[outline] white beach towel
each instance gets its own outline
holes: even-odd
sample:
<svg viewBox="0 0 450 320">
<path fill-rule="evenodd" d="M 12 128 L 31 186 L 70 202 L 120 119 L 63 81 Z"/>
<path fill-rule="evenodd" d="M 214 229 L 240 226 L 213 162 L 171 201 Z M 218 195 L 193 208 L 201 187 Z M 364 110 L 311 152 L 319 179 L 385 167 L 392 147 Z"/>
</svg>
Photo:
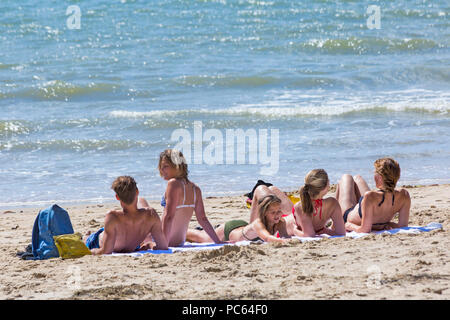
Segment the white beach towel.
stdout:
<svg viewBox="0 0 450 320">
<path fill-rule="evenodd" d="M 231 244 L 200 243 L 192 243 L 186 242 L 182 247 L 171 247 L 167 250 L 146 250 L 129 253 L 112 253 L 111 256 L 121 256 L 126 255 L 136 257 L 140 257 L 146 254 L 169 254 L 177 252 L 189 251 L 212 250 L 219 248 L 226 245 L 235 245 L 240 246 L 245 245 L 249 245 L 252 241 L 241 241 Z M 412 226 L 382 231 L 377 231 L 369 233 L 357 233 L 353 231 L 346 234 L 345 237 L 358 238 L 364 237 L 370 234 L 394 234 L 398 233 L 411 234 L 426 232 L 443 228 L 442 224 L 433 222 L 425 226 Z M 319 241 L 325 238 L 339 238 L 345 236 L 336 236 L 323 235 L 315 237 L 292 237 L 300 240 L 301 242 L 312 241 Z"/>
</svg>

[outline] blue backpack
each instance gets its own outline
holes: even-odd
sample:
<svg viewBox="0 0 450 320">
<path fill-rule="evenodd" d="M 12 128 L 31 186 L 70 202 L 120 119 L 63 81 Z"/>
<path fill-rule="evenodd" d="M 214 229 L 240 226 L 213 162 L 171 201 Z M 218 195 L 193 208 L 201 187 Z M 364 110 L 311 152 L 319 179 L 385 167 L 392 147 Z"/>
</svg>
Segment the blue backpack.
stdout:
<svg viewBox="0 0 450 320">
<path fill-rule="evenodd" d="M 68 212 L 64 209 L 55 204 L 44 210 L 40 211 L 34 223 L 32 234 L 32 253 L 35 259 L 39 260 L 59 257 L 59 253 L 54 242 L 53 236 L 65 234 L 73 234 L 74 232 L 69 216 Z"/>
</svg>

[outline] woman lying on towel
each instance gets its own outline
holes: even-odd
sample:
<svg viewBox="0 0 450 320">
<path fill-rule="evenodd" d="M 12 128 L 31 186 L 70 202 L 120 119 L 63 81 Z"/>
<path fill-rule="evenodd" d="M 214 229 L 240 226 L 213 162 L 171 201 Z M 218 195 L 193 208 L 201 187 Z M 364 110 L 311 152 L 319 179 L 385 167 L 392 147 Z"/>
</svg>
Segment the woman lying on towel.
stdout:
<svg viewBox="0 0 450 320">
<path fill-rule="evenodd" d="M 286 230 L 286 224 L 282 216 L 281 208 L 280 207 L 281 201 L 276 195 L 268 195 L 258 201 L 258 217 L 249 224 L 243 220 L 232 220 L 220 225 L 216 228 L 216 232 L 221 240 L 233 242 L 249 240 L 247 241 L 255 241 L 260 240 L 268 242 L 284 242 L 289 240 L 284 238 L 289 237 Z M 212 240 L 205 231 L 193 230 L 189 229 L 187 233 L 186 239 L 191 242 L 211 242 Z"/>
<path fill-rule="evenodd" d="M 161 177 L 168 181 L 167 187 L 164 196 L 162 197 L 161 204 L 164 208 L 164 212 L 162 218 L 162 228 L 169 245 L 173 247 L 180 246 L 184 244 L 189 223 L 194 211 L 198 222 L 203 228 L 215 244 L 221 242 L 207 218 L 205 213 L 201 190 L 197 185 L 188 180 L 188 174 L 187 163 L 183 155 L 180 151 L 173 149 L 168 149 L 161 153 L 158 166 Z"/>
<path fill-rule="evenodd" d="M 343 217 L 345 222 L 345 226 L 348 231 L 354 231 L 364 233 L 368 233 L 372 230 L 386 230 L 408 226 L 409 214 L 411 202 L 409 194 L 406 189 L 395 190 L 396 184 L 400 177 L 400 168 L 398 162 L 391 158 L 383 158 L 375 161 L 374 165 L 375 169 L 374 180 L 378 190 L 371 191 L 366 182 L 361 176 L 357 175 L 353 177 L 347 174 L 343 175 L 338 185 L 336 196 L 343 211 Z M 398 223 L 390 222 L 396 213 L 399 213 L 398 219 Z"/>
<path fill-rule="evenodd" d="M 254 190 L 252 203 L 255 204 L 258 200 L 270 194 L 274 194 L 281 199 L 281 208 L 286 224 L 287 231 L 289 236 L 312 237 L 322 234 L 335 235 L 345 235 L 345 229 L 340 206 L 336 199 L 332 197 L 322 199 L 329 192 L 329 180 L 326 171 L 322 169 L 314 169 L 307 174 L 305 178 L 305 184 L 300 189 L 300 201 L 294 205 L 287 195 L 276 187 L 272 186 L 268 187 L 264 185 L 260 185 Z M 256 218 L 257 206 L 252 205 L 251 210 L 250 222 Z M 333 222 L 331 228 L 325 227 L 330 218 Z"/>
</svg>

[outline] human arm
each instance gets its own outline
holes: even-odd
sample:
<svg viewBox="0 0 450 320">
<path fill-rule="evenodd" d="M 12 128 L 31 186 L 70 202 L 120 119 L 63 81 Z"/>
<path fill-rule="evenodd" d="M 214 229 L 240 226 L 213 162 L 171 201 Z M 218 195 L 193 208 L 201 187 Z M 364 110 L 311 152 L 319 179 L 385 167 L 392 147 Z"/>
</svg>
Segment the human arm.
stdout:
<svg viewBox="0 0 450 320">
<path fill-rule="evenodd" d="M 278 231 L 281 238 L 291 238 L 287 230 L 286 221 L 283 219 L 281 219 L 279 223 L 277 225 L 277 231 Z"/>
<path fill-rule="evenodd" d="M 404 202 L 399 211 L 398 224 L 397 228 L 398 227 L 407 227 L 409 222 L 409 218 L 411 203 L 411 199 L 409 194 L 407 190 L 403 188 L 400 192 L 401 198 Z"/>
<path fill-rule="evenodd" d="M 102 236 L 102 243 L 100 248 L 91 249 L 91 253 L 94 255 L 110 254 L 113 252 L 116 236 L 116 231 L 117 219 L 113 212 L 109 212 L 105 218 L 105 223 L 104 230 Z"/>
<path fill-rule="evenodd" d="M 278 238 L 275 236 L 270 234 L 264 225 L 258 217 L 257 219 L 252 222 L 251 226 L 260 239 L 261 239 L 266 242 L 272 242 L 283 243 L 289 240 L 287 239 Z"/>
<path fill-rule="evenodd" d="M 153 208 L 149 208 L 146 213 L 149 215 L 149 219 L 151 219 L 151 225 L 150 232 L 142 242 L 140 245 L 140 250 L 168 250 L 168 243 L 166 238 L 162 230 L 162 225 L 161 220 L 157 212 Z"/>
<path fill-rule="evenodd" d="M 316 233 L 314 228 L 312 219 L 312 215 L 304 214 L 300 206 L 295 206 L 295 212 L 294 216 L 297 221 L 299 221 L 302 231 L 300 231 L 303 235 L 300 237 L 315 237 Z"/>
<path fill-rule="evenodd" d="M 166 205 L 164 211 L 162 218 L 162 230 L 164 235 L 168 242 L 170 242 L 170 237 L 172 225 L 174 219 L 176 208 L 176 199 L 181 196 L 181 188 L 177 188 L 177 183 L 175 179 L 171 179 L 168 183 L 165 194 Z"/>
<path fill-rule="evenodd" d="M 346 222 L 345 225 L 345 227 L 346 231 L 350 232 L 353 231 L 358 232 L 356 231 L 359 227 L 360 229 L 360 226 L 350 222 Z"/>
<path fill-rule="evenodd" d="M 194 211 L 195 211 L 196 219 L 203 229 L 213 241 L 217 244 L 222 243 L 226 243 L 220 240 L 211 224 L 207 218 L 205 212 L 204 205 L 200 188 L 196 187 L 195 189 L 196 195 L 196 201 Z"/>
<path fill-rule="evenodd" d="M 291 238 L 293 236 L 300 237 L 304 237 L 304 236 L 303 232 L 299 229 L 298 228 L 296 221 L 295 223 L 295 219 L 294 215 L 290 215 L 292 214 L 283 217 L 284 222 L 285 220 L 286 227 L 288 234 Z"/>
<path fill-rule="evenodd" d="M 155 250 L 167 250 L 168 248 L 168 242 L 166 237 L 162 229 L 162 224 L 160 219 L 158 215 L 154 209 L 152 210 L 155 211 L 151 213 L 153 216 L 154 222 L 151 228 L 151 233 L 152 237 L 156 244 L 157 245 L 151 249 Z"/>
<path fill-rule="evenodd" d="M 331 229 L 329 228 L 324 227 L 324 229 L 319 233 L 323 234 L 324 233 L 333 236 L 338 236 L 345 235 L 346 233 L 345 225 L 342 214 L 341 208 L 338 202 L 335 198 L 328 198 L 325 200 L 331 202 L 330 206 L 332 211 L 331 214 L 331 219 L 333 223 Z"/>
<path fill-rule="evenodd" d="M 353 229 L 349 229 L 359 233 L 370 233 L 372 229 L 374 210 L 374 204 L 376 201 L 375 194 L 372 192 L 367 192 L 364 196 L 363 200 L 360 203 L 362 215 L 361 221 L 361 225 L 359 226 L 351 223 L 347 223 L 345 227 L 349 226 Z"/>
</svg>

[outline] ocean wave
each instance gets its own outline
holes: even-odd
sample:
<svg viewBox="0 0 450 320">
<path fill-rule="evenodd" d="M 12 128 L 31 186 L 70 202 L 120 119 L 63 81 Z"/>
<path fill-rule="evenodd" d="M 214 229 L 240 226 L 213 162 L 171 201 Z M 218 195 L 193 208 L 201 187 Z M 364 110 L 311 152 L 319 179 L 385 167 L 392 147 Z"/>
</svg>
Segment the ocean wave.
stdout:
<svg viewBox="0 0 450 320">
<path fill-rule="evenodd" d="M 311 39 L 296 46 L 302 49 L 318 50 L 321 52 L 329 54 L 349 54 L 380 53 L 385 54 L 389 53 L 412 52 L 445 47 L 444 45 L 430 39 L 416 38 L 406 38 L 402 39 L 390 38 L 368 38 L 348 37 L 350 38 L 338 39 Z"/>
<path fill-rule="evenodd" d="M 24 134 L 28 134 L 29 133 L 33 130 L 31 125 L 29 122 L 21 120 L 0 120 L 0 137 L 8 137 L 12 135 Z"/>
<path fill-rule="evenodd" d="M 0 142 L 0 150 L 3 151 L 58 151 L 81 152 L 88 152 L 93 151 L 97 152 L 106 151 L 117 151 L 126 150 L 134 148 L 146 148 L 150 146 L 158 145 L 158 143 L 152 142 L 152 143 L 144 141 L 128 140 L 98 140 L 94 139 L 86 140 L 64 139 L 55 139 L 53 140 L 44 140 L 29 142 L 31 141 L 14 141 Z"/>
<path fill-rule="evenodd" d="M 18 64 L 6 64 L 0 63 L 0 70 L 3 70 L 15 68 L 19 66 Z"/>
<path fill-rule="evenodd" d="M 176 84 L 180 84 L 184 86 L 197 87 L 203 86 L 216 87 L 258 87 L 270 85 L 275 85 L 281 83 L 282 80 L 274 77 L 260 76 L 233 76 L 217 75 L 213 76 L 205 75 L 199 75 L 197 76 L 184 76 L 176 78 L 173 80 Z"/>
<path fill-rule="evenodd" d="M 443 8 L 443 10 L 437 10 L 437 12 L 434 8 L 434 11 L 419 9 L 407 9 L 409 8 L 403 9 L 386 10 L 383 10 L 383 14 L 386 16 L 400 17 L 415 18 L 428 18 L 426 19 L 435 18 L 445 18 L 445 16 L 449 13 L 446 13 Z"/>
<path fill-rule="evenodd" d="M 270 101 L 265 103 L 241 105 L 228 108 L 214 109 L 192 109 L 170 110 L 134 111 L 117 110 L 109 112 L 109 116 L 116 118 L 123 118 L 136 119 L 140 118 L 173 119 L 169 121 L 179 121 L 179 119 L 201 119 L 206 116 L 223 116 L 270 119 L 283 119 L 300 118 L 310 116 L 342 116 L 353 114 L 372 112 L 377 113 L 400 112 L 410 112 L 440 114 L 448 114 L 450 111 L 450 104 L 448 100 L 435 100 L 431 102 L 415 101 L 368 103 L 354 103 L 353 101 L 341 102 L 331 102 L 321 105 L 298 105 L 294 102 L 288 101 Z"/>
<path fill-rule="evenodd" d="M 5 94 L 6 98 L 24 98 L 42 100 L 66 100 L 77 97 L 84 97 L 101 93 L 115 93 L 121 86 L 117 84 L 99 83 L 90 83 L 86 85 L 77 85 L 59 80 L 52 80 L 38 85 L 31 88 L 26 88 L 22 90 Z"/>
<path fill-rule="evenodd" d="M 173 89 L 173 83 L 178 87 L 182 86 L 190 88 L 209 88 L 224 89 L 231 88 L 244 89 L 277 88 L 283 87 L 288 88 L 319 89 L 331 88 L 340 89 L 357 89 L 362 87 L 371 88 L 375 86 L 382 88 L 390 87 L 393 84 L 400 84 L 400 85 L 426 82 L 435 83 L 450 83 L 450 76 L 449 69 L 445 64 L 445 60 L 441 61 L 434 61 L 426 65 L 420 64 L 416 64 L 408 66 L 398 66 L 394 65 L 384 66 L 372 66 L 369 62 L 363 71 L 360 65 L 347 64 L 340 67 L 335 66 L 327 70 L 314 70 L 307 68 L 297 70 L 293 73 L 280 75 L 280 70 L 275 69 L 259 74 L 250 75 L 246 74 L 224 75 L 225 74 L 209 75 L 185 75 L 171 79 L 169 84 Z"/>
</svg>

